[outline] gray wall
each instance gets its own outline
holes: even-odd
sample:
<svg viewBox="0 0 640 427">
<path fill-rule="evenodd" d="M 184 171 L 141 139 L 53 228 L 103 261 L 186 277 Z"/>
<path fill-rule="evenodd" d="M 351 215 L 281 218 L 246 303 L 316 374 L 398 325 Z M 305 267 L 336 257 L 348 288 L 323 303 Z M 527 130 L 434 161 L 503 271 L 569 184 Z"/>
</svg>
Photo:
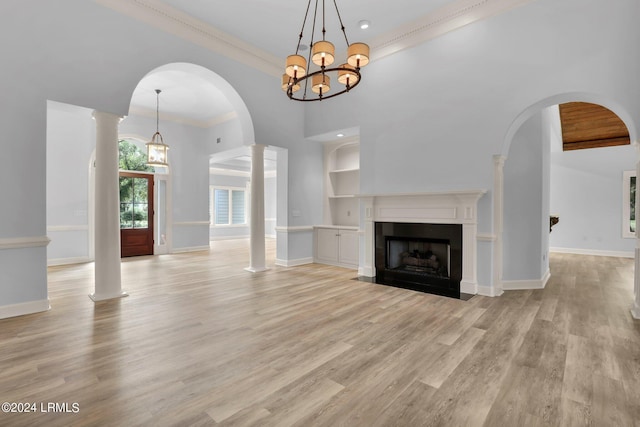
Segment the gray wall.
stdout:
<svg viewBox="0 0 640 427">
<path fill-rule="evenodd" d="M 174 62 L 187 62 L 200 65 L 217 73 L 237 90 L 252 118 L 256 142 L 287 147 L 296 145 L 296 155 L 301 154 L 301 168 L 290 171 L 289 178 L 302 181 L 305 170 L 321 170 L 321 156 L 307 156 L 307 151 L 313 153 L 319 150 L 313 146 L 303 144 L 303 111 L 299 104 L 290 102 L 282 94 L 278 79 L 132 19 L 118 14 L 95 3 L 82 0 L 55 2 L 6 0 L 0 3 L 0 22 L 4 40 L 20 40 L 20 43 L 3 43 L 3 65 L 0 69 L 0 89 L 6 102 L 0 106 L 0 126 L 3 130 L 2 155 L 0 159 L 0 183 L 16 182 L 20 185 L 0 185 L 0 198 L 6 206 L 15 206 L 12 210 L 3 210 L 0 222 L 0 239 L 12 246 L 0 251 L 1 280 L 0 293 L 0 306 L 26 303 L 47 298 L 45 247 L 17 248 L 12 242 L 16 239 L 40 243 L 46 235 L 46 100 L 52 100 L 127 116 L 132 92 L 143 76 L 159 66 Z M 320 197 L 304 209 L 301 221 L 310 225 L 315 221 L 321 202 Z M 194 192 L 202 193 L 209 186 L 207 173 L 199 180 Z M 200 213 L 176 212 L 177 218 L 194 219 L 207 218 Z M 302 206 L 307 200 L 297 200 L 301 192 L 293 192 L 288 196 L 294 204 Z M 315 189 L 310 182 L 308 192 L 321 195 L 320 183 Z M 187 184 L 187 176 L 178 173 L 178 182 Z M 195 164 L 204 160 L 193 157 Z M 254 141 L 241 141 L 248 145 Z"/>
<path fill-rule="evenodd" d="M 551 248 L 574 249 L 589 252 L 625 252 L 632 257 L 635 246 L 635 238 L 622 238 L 623 170 L 635 170 L 636 151 L 634 146 L 621 146 L 551 153 L 551 213 L 559 215 L 560 221 L 554 228 L 550 236 L 550 244 Z"/>
<path fill-rule="evenodd" d="M 640 1 L 616 0 L 615 6 L 601 0 L 539 0 L 467 26 L 420 45 L 373 62 L 364 70 L 362 84 L 347 96 L 305 106 L 290 102 L 281 92 L 279 79 L 85 0 L 68 0 L 61 2 L 6 0 L 0 2 L 0 26 L 3 36 L 3 65 L 0 69 L 0 92 L 6 102 L 0 104 L 1 149 L 0 182 L 17 184 L 0 186 L 0 199 L 6 207 L 0 215 L 0 240 L 23 239 L 40 241 L 46 234 L 46 100 L 53 100 L 126 116 L 134 87 L 147 72 L 171 62 L 190 62 L 212 70 L 234 87 L 251 115 L 256 143 L 288 148 L 287 192 L 288 214 L 280 226 L 308 226 L 322 222 L 322 146 L 304 141 L 304 137 L 355 126 L 360 126 L 361 190 L 364 194 L 481 188 L 491 190 L 494 154 L 508 154 L 509 132 L 542 107 L 582 97 L 592 97 L 614 110 L 627 122 L 635 140 L 640 119 L 640 51 L 636 48 L 640 35 Z M 43 247 L 0 249 L 0 306 L 46 298 L 46 252 Z M 278 257 L 301 258 L 312 256 L 312 233 L 294 233 L 278 252 Z M 491 191 L 480 200 L 479 232 L 492 233 Z M 481 244 L 479 259 L 491 259 L 492 243 Z M 198 212 L 177 212 L 178 217 L 190 220 L 205 218 Z M 194 191 L 201 194 L 209 179 L 198 178 Z M 187 185 L 187 175 L 179 174 L 178 181 Z M 199 164 L 200 158 L 187 159 Z"/>
<path fill-rule="evenodd" d="M 591 100 L 606 106 L 618 113 L 630 127 L 634 140 L 640 116 L 640 78 L 640 55 L 637 48 L 640 31 L 632 16 L 640 16 L 640 2 L 629 0 L 616 1 L 616 7 L 599 0 L 538 0 L 495 17 L 465 27 L 420 45 L 374 62 L 363 70 L 362 83 L 347 97 L 336 98 L 330 109 L 322 105 L 311 105 L 305 109 L 305 131 L 307 135 L 319 135 L 336 129 L 360 126 L 361 172 L 361 193 L 370 194 L 476 189 L 493 189 L 493 154 L 510 155 L 511 137 L 527 119 L 548 106 L 570 101 Z M 479 233 L 492 233 L 492 191 L 479 200 Z M 540 257 L 536 256 L 532 267 L 513 272 L 513 278 L 530 279 L 539 278 Z M 484 243 L 479 246 L 479 259 L 490 260 L 493 245 Z M 490 286 L 493 280 L 488 271 L 479 268 L 479 285 Z M 411 70 L 419 73 L 418 79 L 397 70 Z M 535 246 L 538 256 L 543 238 L 538 235 Z M 591 22 L 599 22 L 597 30 Z"/>
<path fill-rule="evenodd" d="M 504 195 L 503 246 L 504 250 L 503 277 L 504 281 L 515 280 L 528 280 L 541 279 L 546 271 L 548 246 L 544 244 L 544 233 L 548 234 L 548 186 L 543 185 L 545 172 L 548 180 L 548 158 L 549 146 L 543 142 L 543 131 L 547 124 L 543 119 L 543 114 L 539 113 L 527 121 L 515 135 L 504 168 Z M 542 211 L 546 209 L 546 215 Z"/>
<path fill-rule="evenodd" d="M 88 261 L 90 256 L 89 237 L 90 212 L 89 207 L 89 181 L 90 159 L 95 148 L 95 122 L 92 118 L 92 110 L 49 101 L 47 111 L 47 178 L 46 182 L 47 188 L 47 234 L 51 240 L 46 253 L 51 264 L 57 264 Z"/>
</svg>

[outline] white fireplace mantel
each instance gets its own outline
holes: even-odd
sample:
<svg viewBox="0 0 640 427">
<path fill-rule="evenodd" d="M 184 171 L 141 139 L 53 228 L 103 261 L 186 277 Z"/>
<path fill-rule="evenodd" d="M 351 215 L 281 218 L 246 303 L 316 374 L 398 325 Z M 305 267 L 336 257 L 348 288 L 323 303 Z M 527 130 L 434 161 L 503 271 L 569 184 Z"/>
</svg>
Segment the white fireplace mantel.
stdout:
<svg viewBox="0 0 640 427">
<path fill-rule="evenodd" d="M 477 277 L 477 210 L 478 200 L 485 194 L 487 190 L 466 190 L 442 192 L 359 195 L 364 216 L 364 257 L 360 260 L 359 274 L 366 277 L 375 277 L 375 222 L 399 222 L 453 224 L 461 224 L 463 228 L 463 268 L 461 284 L 461 292 L 465 293 L 476 294 L 478 290 Z"/>
</svg>

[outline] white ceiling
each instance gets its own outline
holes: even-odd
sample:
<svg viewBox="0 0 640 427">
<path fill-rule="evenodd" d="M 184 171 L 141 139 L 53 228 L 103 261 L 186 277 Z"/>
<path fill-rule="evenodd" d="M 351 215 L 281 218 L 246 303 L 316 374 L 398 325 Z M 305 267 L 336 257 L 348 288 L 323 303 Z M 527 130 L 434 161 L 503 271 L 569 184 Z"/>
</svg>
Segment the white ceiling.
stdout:
<svg viewBox="0 0 640 427">
<path fill-rule="evenodd" d="M 279 78 L 286 55 L 294 54 L 309 0 L 146 0 L 142 2 L 125 2 L 121 0 L 100 0 L 101 4 L 223 54 Z M 349 42 L 365 42 L 372 47 L 372 60 L 390 55 L 471 23 L 500 13 L 533 0 L 396 0 L 392 1 L 352 0 L 336 0 Z M 207 128 L 234 117 L 233 107 L 224 94 L 211 81 L 184 71 L 162 68 L 143 78 L 133 94 L 130 113 L 155 117 L 156 107 L 155 89 L 161 89 L 160 102 L 160 118 Z M 335 43 L 337 56 L 345 53 L 347 45 L 341 33 L 333 0 L 326 0 L 325 21 L 326 39 Z M 230 153 L 222 158 L 211 157 L 211 168 L 247 172 L 251 161 L 247 153 Z M 359 128 L 348 128 L 310 138 L 319 142 L 358 138 Z M 302 44 L 309 45 L 315 1 L 310 1 L 311 7 L 304 30 Z M 264 167 L 272 172 L 275 168 L 275 160 L 266 159 Z M 357 24 L 362 20 L 370 21 L 370 26 L 365 31 Z M 321 25 L 317 24 L 314 40 L 321 38 Z M 318 1 L 320 8 L 317 16 L 321 16 L 322 1 Z"/>
<path fill-rule="evenodd" d="M 307 0 L 220 0 L 213 2 L 209 0 L 164 0 L 165 3 L 181 11 L 277 57 L 284 59 L 295 51 L 307 6 Z M 369 43 L 375 38 L 396 29 L 449 3 L 454 0 L 395 0 L 391 1 L 353 0 L 336 0 L 348 38 L 351 43 L 359 41 Z M 337 51 L 347 50 L 342 36 L 333 0 L 325 0 L 325 15 L 326 39 L 335 43 Z M 304 33 L 303 43 L 307 44 L 311 33 L 313 9 L 316 2 L 312 1 L 311 9 Z M 357 25 L 360 20 L 367 20 L 372 23 L 367 30 L 361 30 Z M 317 16 L 321 16 L 321 0 Z M 319 32 L 322 25 L 316 24 Z"/>
<path fill-rule="evenodd" d="M 98 0 L 103 5 L 223 54 L 279 78 L 286 56 L 295 52 L 308 0 L 150 0 L 131 2 L 123 0 Z M 371 55 L 374 60 L 414 46 L 471 23 L 503 12 L 533 0 L 400 0 L 388 1 L 356 0 L 337 0 L 340 13 L 350 42 L 362 41 L 369 44 L 372 49 Z M 156 117 L 155 88 L 163 90 L 160 100 L 161 118 L 183 122 L 197 126 L 208 127 L 232 117 L 234 113 L 232 106 L 215 85 L 202 78 L 182 72 L 165 69 L 145 76 L 132 97 L 131 112 Z M 347 48 L 340 33 L 333 0 L 326 0 L 326 38 L 335 44 L 338 55 Z M 312 1 L 302 43 L 309 44 L 313 8 L 316 2 Z M 372 25 L 363 31 L 357 25 L 360 20 L 368 20 Z M 334 139 L 333 135 L 321 135 L 316 140 L 320 141 Z M 344 131 L 346 137 L 352 136 L 352 130 L 348 129 Z"/>
<path fill-rule="evenodd" d="M 207 127 L 218 118 L 231 114 L 234 110 L 231 104 L 223 93 L 210 81 L 202 77 L 180 70 L 169 70 L 163 69 L 145 76 L 140 82 L 133 93 L 131 104 L 130 113 L 154 117 L 156 113 L 156 94 L 155 89 L 160 89 L 159 102 L 161 120 L 173 120 L 203 127 Z"/>
</svg>

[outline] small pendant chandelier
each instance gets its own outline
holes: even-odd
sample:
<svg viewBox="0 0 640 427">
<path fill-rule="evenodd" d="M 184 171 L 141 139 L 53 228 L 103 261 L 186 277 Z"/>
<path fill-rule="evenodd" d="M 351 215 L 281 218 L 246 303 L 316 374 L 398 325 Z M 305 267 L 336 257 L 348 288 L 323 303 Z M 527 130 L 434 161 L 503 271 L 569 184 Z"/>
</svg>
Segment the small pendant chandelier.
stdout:
<svg viewBox="0 0 640 427">
<path fill-rule="evenodd" d="M 156 120 L 156 131 L 149 142 L 146 143 L 147 151 L 147 165 L 152 166 L 168 167 L 168 150 L 169 146 L 164 143 L 163 138 L 159 131 L 159 95 L 162 91 L 160 89 L 156 89 L 157 103 Z"/>
<path fill-rule="evenodd" d="M 314 42 L 315 28 L 318 12 L 319 0 L 315 0 L 315 6 L 309 46 L 311 47 L 308 60 L 299 54 L 301 43 L 311 4 L 311 0 L 309 0 L 306 11 L 295 54 L 287 56 L 285 72 L 282 77 L 282 88 L 290 99 L 301 101 L 316 101 L 333 97 L 347 92 L 358 84 L 361 79 L 360 68 L 368 64 L 369 60 L 369 46 L 363 43 L 355 43 L 349 44 L 336 1 L 333 0 L 337 16 L 347 47 L 347 62 L 335 67 L 331 67 L 335 59 L 335 49 L 333 44 L 325 39 L 326 34 L 325 23 L 325 0 L 322 0 L 322 40 Z M 331 75 L 343 86 L 329 95 L 331 88 Z M 308 63 L 312 63 L 320 68 L 310 73 L 307 67 Z M 303 86 L 302 92 L 297 94 Z"/>
</svg>

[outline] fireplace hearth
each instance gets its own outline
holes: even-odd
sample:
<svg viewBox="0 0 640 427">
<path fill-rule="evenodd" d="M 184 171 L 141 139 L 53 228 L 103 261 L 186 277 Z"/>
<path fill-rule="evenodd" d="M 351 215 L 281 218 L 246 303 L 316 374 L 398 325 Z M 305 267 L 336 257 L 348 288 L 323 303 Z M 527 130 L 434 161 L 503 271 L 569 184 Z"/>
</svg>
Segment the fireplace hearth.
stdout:
<svg viewBox="0 0 640 427">
<path fill-rule="evenodd" d="M 462 276 L 462 224 L 439 224 L 384 222 L 375 222 L 375 254 L 376 282 L 460 299 L 460 283 Z"/>
</svg>

